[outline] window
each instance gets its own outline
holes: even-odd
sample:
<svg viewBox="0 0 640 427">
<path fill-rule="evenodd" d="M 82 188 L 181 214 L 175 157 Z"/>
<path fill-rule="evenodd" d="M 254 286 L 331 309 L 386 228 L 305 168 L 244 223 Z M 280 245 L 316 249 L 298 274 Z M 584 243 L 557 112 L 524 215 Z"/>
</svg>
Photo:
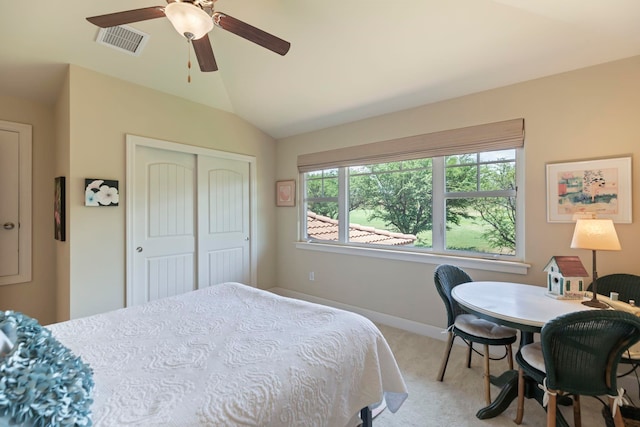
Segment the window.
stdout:
<svg viewBox="0 0 640 427">
<path fill-rule="evenodd" d="M 505 260 L 522 261 L 523 195 L 518 184 L 524 175 L 520 170 L 519 161 L 524 147 L 524 118 L 426 134 L 302 155 L 297 158 L 303 185 L 303 216 L 301 234 L 307 242 L 329 242 L 342 245 L 427 252 L 444 255 L 456 255 Z"/>
<path fill-rule="evenodd" d="M 345 244 L 400 248 L 465 255 L 513 258 L 516 254 L 517 206 L 516 163 L 517 149 L 502 150 L 334 168 L 304 173 L 304 208 L 307 213 L 303 234 L 310 241 L 328 241 Z"/>
</svg>

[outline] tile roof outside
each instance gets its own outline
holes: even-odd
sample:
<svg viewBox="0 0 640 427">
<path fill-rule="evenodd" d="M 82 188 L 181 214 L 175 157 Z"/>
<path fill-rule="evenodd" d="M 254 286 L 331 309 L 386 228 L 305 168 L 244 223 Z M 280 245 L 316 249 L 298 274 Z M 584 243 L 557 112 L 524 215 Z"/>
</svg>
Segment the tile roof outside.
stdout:
<svg viewBox="0 0 640 427">
<path fill-rule="evenodd" d="M 415 235 L 391 232 L 386 230 L 380 230 L 373 227 L 358 225 L 360 224 L 349 224 L 349 241 L 356 243 L 376 244 L 397 246 L 406 245 L 412 245 L 418 239 Z M 338 241 L 338 220 L 337 220 L 308 211 L 307 214 L 307 233 L 309 237 L 320 240 Z"/>
</svg>

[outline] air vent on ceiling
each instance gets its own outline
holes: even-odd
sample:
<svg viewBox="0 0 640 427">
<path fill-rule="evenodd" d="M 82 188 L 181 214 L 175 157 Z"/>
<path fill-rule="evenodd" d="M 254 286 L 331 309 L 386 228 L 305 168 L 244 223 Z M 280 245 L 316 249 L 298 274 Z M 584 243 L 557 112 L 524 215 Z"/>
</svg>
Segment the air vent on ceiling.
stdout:
<svg viewBox="0 0 640 427">
<path fill-rule="evenodd" d="M 149 37 L 149 35 L 131 27 L 122 25 L 108 28 L 101 28 L 98 33 L 96 40 L 99 43 L 127 53 L 133 55 L 138 56 L 141 52 Z"/>
</svg>

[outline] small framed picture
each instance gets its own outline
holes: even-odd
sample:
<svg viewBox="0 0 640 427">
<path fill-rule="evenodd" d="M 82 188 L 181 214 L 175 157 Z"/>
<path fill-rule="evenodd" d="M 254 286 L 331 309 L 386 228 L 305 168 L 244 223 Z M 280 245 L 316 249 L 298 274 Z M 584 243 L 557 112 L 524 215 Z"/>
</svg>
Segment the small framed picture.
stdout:
<svg viewBox="0 0 640 427">
<path fill-rule="evenodd" d="M 65 224 L 65 176 L 55 177 L 54 194 L 54 239 L 61 241 L 66 241 Z"/>
<path fill-rule="evenodd" d="M 281 207 L 288 207 L 295 206 L 295 180 L 284 180 L 276 182 L 276 206 Z"/>
<path fill-rule="evenodd" d="M 88 178 L 85 181 L 85 206 L 92 206 L 96 207 L 109 206 L 118 206 L 119 202 L 118 181 L 116 180 L 111 180 Z"/>
</svg>

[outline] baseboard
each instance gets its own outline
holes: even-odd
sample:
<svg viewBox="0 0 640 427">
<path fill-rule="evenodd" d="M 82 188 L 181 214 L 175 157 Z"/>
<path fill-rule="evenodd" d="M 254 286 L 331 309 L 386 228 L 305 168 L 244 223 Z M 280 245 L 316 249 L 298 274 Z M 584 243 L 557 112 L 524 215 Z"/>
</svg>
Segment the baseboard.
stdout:
<svg viewBox="0 0 640 427">
<path fill-rule="evenodd" d="M 444 334 L 442 328 L 374 311 L 310 295 L 278 287 L 274 287 L 266 290 L 279 295 L 328 306 L 353 312 L 361 315 L 376 323 L 382 324 L 432 338 L 442 340 L 446 340 L 446 334 Z"/>
</svg>

